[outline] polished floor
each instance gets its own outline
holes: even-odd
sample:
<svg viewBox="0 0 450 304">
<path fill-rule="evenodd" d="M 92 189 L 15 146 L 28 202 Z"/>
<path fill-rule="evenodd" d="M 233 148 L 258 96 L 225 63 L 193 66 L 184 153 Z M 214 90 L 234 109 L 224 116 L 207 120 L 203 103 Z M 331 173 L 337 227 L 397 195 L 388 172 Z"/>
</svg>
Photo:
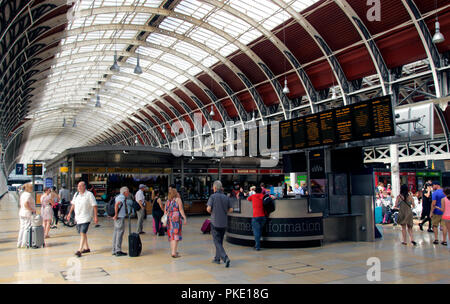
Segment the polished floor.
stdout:
<svg viewBox="0 0 450 304">
<path fill-rule="evenodd" d="M 52 229 L 45 248 L 37 249 L 17 249 L 16 244 L 19 224 L 18 219 L 17 196 L 11 193 L 5 195 L 0 202 L 0 283 L 187 283 L 191 284 L 208 283 L 359 283 L 450 283 L 450 252 L 447 247 L 432 244 L 432 233 L 422 232 L 415 227 L 417 247 L 400 245 L 400 227 L 384 226 L 384 238 L 375 242 L 345 242 L 326 244 L 319 248 L 295 249 L 266 249 L 256 252 L 250 248 L 225 243 L 225 248 L 231 259 L 231 268 L 211 263 L 214 251 L 210 235 L 203 235 L 200 231 L 200 227 L 205 217 L 189 217 L 187 225 L 183 229 L 183 240 L 180 244 L 179 251 L 182 257 L 177 259 L 170 258 L 167 237 L 158 237 L 151 234 L 151 216 L 146 220 L 144 230 L 149 233 L 142 235 L 143 255 L 135 258 L 111 256 L 112 230 L 112 219 L 100 218 L 100 228 L 91 227 L 88 236 L 92 252 L 79 258 L 73 257 L 80 241 L 75 228 L 68 228 L 60 224 L 58 229 Z M 372 257 L 376 257 L 380 260 L 381 272 L 381 281 L 370 282 L 367 278 L 367 272 L 372 265 L 367 266 L 367 260 Z M 127 239 L 124 237 L 123 250 L 127 252 Z M 133 219 L 132 228 L 136 225 Z"/>
</svg>

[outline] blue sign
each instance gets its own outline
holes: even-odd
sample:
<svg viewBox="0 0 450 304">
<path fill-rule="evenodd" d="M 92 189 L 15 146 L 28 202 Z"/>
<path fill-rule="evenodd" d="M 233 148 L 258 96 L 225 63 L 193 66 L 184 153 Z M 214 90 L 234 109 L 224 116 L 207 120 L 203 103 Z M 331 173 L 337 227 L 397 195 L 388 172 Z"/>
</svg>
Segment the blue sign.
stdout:
<svg viewBox="0 0 450 304">
<path fill-rule="evenodd" d="M 24 164 L 16 164 L 16 173 L 14 174 L 19 175 L 24 175 Z"/>
<path fill-rule="evenodd" d="M 46 178 L 45 181 L 45 186 L 46 188 L 50 188 L 53 187 L 53 179 L 51 178 Z"/>
</svg>

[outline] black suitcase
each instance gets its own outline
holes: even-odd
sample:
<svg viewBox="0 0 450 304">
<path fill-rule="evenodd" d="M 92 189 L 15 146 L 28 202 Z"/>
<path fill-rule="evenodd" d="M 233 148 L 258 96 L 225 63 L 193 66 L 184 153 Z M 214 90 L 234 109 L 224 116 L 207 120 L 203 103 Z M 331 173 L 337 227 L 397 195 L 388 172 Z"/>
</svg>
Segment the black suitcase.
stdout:
<svg viewBox="0 0 450 304">
<path fill-rule="evenodd" d="M 140 255 L 142 250 L 142 245 L 141 240 L 139 234 L 135 233 L 131 233 L 128 237 L 129 245 L 129 256 L 132 257 L 136 257 Z"/>
<path fill-rule="evenodd" d="M 142 243 L 139 234 L 131 232 L 131 217 L 130 213 L 128 214 L 129 220 L 129 234 L 128 238 L 129 244 L 129 256 L 132 257 L 136 257 L 140 255 L 142 250 Z M 126 209 L 128 212 L 127 207 Z M 126 203 L 125 206 L 126 207 Z"/>
</svg>

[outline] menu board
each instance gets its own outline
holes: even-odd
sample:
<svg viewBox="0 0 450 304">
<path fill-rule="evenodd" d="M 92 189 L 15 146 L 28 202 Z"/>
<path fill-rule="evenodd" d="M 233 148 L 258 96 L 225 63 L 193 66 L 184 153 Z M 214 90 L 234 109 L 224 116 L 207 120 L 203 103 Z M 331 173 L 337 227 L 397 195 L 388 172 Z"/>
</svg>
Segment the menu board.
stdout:
<svg viewBox="0 0 450 304">
<path fill-rule="evenodd" d="M 280 128 L 279 126 L 280 132 L 280 151 L 287 151 L 293 149 L 292 127 L 292 122 L 293 121 L 290 120 L 286 121 L 280 122 Z"/>
<path fill-rule="evenodd" d="M 294 149 L 301 149 L 306 147 L 306 131 L 305 120 L 302 116 L 301 118 L 297 118 L 292 120 L 292 129 L 293 137 Z"/>
<path fill-rule="evenodd" d="M 309 146 L 317 146 L 321 144 L 320 134 L 319 117 L 317 114 L 313 114 L 305 117 L 305 121 L 308 147 Z"/>
<path fill-rule="evenodd" d="M 352 141 L 362 140 L 395 135 L 392 104 L 390 96 L 384 96 L 346 106 L 285 121 L 280 122 L 280 151 L 285 151 L 312 147 L 324 145 L 329 145 Z"/>
</svg>

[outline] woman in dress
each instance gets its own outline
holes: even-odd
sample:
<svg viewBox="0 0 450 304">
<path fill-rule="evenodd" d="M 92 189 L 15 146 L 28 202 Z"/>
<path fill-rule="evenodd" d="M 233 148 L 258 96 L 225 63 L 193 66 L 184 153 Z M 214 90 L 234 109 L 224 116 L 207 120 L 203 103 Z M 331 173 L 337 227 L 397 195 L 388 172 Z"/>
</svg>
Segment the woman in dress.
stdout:
<svg viewBox="0 0 450 304">
<path fill-rule="evenodd" d="M 45 188 L 44 192 L 45 192 L 41 197 L 41 215 L 43 222 L 44 232 L 45 238 L 49 238 L 50 225 L 51 225 L 52 220 L 53 216 L 53 212 L 54 198 L 51 191 L 53 189 L 49 188 Z"/>
<path fill-rule="evenodd" d="M 412 197 L 409 193 L 408 186 L 404 184 L 401 186 L 400 193 L 396 200 L 395 208 L 399 208 L 397 223 L 402 226 L 402 240 L 403 238 L 402 244 L 407 245 L 406 239 L 407 229 L 409 234 L 411 242 L 414 246 L 418 244 L 414 241 L 412 227 L 413 229 L 413 215 L 412 208 L 415 208 L 414 202 Z"/>
<path fill-rule="evenodd" d="M 177 251 L 178 242 L 182 240 L 182 220 L 184 220 L 184 225 L 188 224 L 187 223 L 186 215 L 185 215 L 182 202 L 175 188 L 170 188 L 168 196 L 168 200 L 165 207 L 165 215 L 167 215 L 167 225 L 168 239 L 170 243 L 171 251 L 171 255 L 174 259 L 180 257 Z"/>
<path fill-rule="evenodd" d="M 20 196 L 20 201 L 19 199 L 20 205 L 19 216 L 20 226 L 17 247 L 21 248 L 26 246 L 26 236 L 27 232 L 31 225 L 31 220 L 32 214 L 36 212 L 35 203 L 32 193 L 33 191 L 33 187 L 31 183 L 28 183 L 23 186 L 23 191 Z"/>
</svg>

